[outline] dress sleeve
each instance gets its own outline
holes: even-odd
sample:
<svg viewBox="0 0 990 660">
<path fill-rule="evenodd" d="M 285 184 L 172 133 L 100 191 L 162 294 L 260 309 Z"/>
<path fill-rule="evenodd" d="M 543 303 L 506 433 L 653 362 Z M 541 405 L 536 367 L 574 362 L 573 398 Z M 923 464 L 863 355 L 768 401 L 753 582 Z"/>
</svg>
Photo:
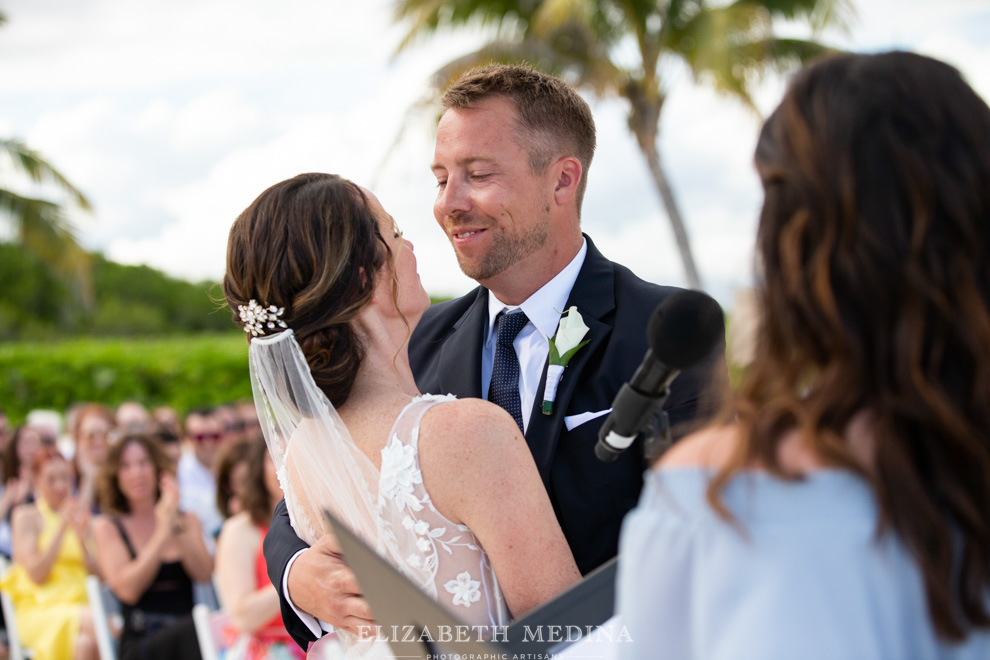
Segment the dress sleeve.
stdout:
<svg viewBox="0 0 990 660">
<path fill-rule="evenodd" d="M 666 501 L 657 480 L 648 477 L 638 506 L 627 515 L 621 531 L 616 600 L 619 619 L 624 628 L 619 654 L 619 658 L 694 658 L 691 642 L 690 625 L 695 538 L 689 514 Z"/>
<path fill-rule="evenodd" d="M 707 503 L 706 493 L 711 474 L 703 469 L 665 469 L 647 474 L 639 506 L 626 517 L 621 534 L 617 595 L 618 616 L 626 629 L 619 651 L 620 658 L 668 658 L 682 660 L 812 660 L 958 657 L 942 652 L 929 620 L 921 575 L 911 555 L 894 534 L 877 535 L 879 515 L 870 487 L 856 475 L 839 470 L 821 470 L 795 481 L 786 481 L 755 470 L 734 476 L 721 497 L 733 521 L 722 519 Z"/>
</svg>

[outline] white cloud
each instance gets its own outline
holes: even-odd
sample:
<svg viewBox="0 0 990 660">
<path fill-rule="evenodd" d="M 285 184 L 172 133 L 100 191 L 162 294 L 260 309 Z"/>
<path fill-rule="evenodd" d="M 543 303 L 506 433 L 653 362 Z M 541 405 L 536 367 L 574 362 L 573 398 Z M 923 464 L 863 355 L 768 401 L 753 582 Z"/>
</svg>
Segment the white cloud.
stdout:
<svg viewBox="0 0 990 660">
<path fill-rule="evenodd" d="M 300 66 L 325 68 L 361 60 L 370 65 L 381 65 L 388 55 L 379 44 L 395 43 L 397 31 L 389 25 L 389 3 L 385 0 L 366 0 L 360 3 L 337 0 L 315 3 L 308 0 L 284 0 L 276 5 L 266 0 L 176 0 L 166 3 L 137 3 L 124 0 L 8 0 L 3 9 L 11 20 L 0 43 L 0 61 L 18 61 L 18 66 L 5 71 L 5 86 L 12 91 L 34 91 L 54 87 L 75 90 L 128 86 L 137 89 L 189 79 L 277 71 Z M 339 59 L 339 53 L 349 53 L 353 59 Z"/>
<path fill-rule="evenodd" d="M 93 167 L 92 159 L 101 160 L 101 154 L 93 148 L 93 137 L 117 122 L 117 110 L 113 101 L 105 97 L 93 97 L 74 107 L 45 113 L 41 115 L 26 136 L 28 143 L 51 159 L 57 158 L 59 168 L 65 171 L 79 185 L 94 185 L 103 171 Z"/>
<path fill-rule="evenodd" d="M 163 131 L 173 122 L 176 112 L 170 103 L 160 98 L 153 101 L 135 116 L 129 126 L 130 130 L 140 134 L 148 134 Z"/>
<path fill-rule="evenodd" d="M 244 135 L 249 135 L 259 124 L 261 119 L 259 110 L 231 88 L 213 91 L 195 99 L 180 110 L 175 117 L 172 135 L 175 146 L 183 152 L 193 152 L 211 147 L 234 143 Z"/>
<path fill-rule="evenodd" d="M 162 209 L 173 219 L 158 235 L 139 238 L 120 238 L 111 243 L 107 253 L 112 257 L 129 263 L 144 262 L 171 272 L 179 272 L 194 278 L 217 278 L 222 275 L 227 232 L 234 219 L 262 190 L 276 182 L 306 171 L 323 171 L 339 173 L 367 186 L 392 138 L 397 124 L 396 105 L 388 102 L 403 84 L 381 84 L 377 96 L 359 100 L 343 114 L 327 112 L 299 115 L 274 137 L 234 148 L 214 163 L 202 178 L 181 181 L 178 185 L 149 187 L 143 198 L 148 204 Z M 398 163 L 422 163 L 422 171 L 426 174 L 427 155 L 420 153 L 407 160 L 401 152 L 394 157 Z"/>
</svg>

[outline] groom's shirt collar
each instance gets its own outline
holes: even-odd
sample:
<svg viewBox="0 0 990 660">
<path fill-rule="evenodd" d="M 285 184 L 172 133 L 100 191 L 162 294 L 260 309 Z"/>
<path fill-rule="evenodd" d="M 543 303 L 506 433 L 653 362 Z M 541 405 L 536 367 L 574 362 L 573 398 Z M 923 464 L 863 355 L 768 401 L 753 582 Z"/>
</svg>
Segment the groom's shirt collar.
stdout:
<svg viewBox="0 0 990 660">
<path fill-rule="evenodd" d="M 572 261 L 553 278 L 533 294 L 519 306 L 508 305 L 499 300 L 490 290 L 488 294 L 488 322 L 485 334 L 485 342 L 488 343 L 492 336 L 495 319 L 499 312 L 506 308 L 510 310 L 521 309 L 543 337 L 545 341 L 554 335 L 570 294 L 587 254 L 587 241 L 582 237 L 582 246 Z"/>
<path fill-rule="evenodd" d="M 509 306 L 500 301 L 489 291 L 488 300 L 488 310 L 489 314 L 482 351 L 482 396 L 487 399 L 493 367 L 495 349 L 494 322 L 499 312 L 506 308 L 510 310 L 521 309 L 530 319 L 513 342 L 520 365 L 519 391 L 522 408 L 523 428 L 528 429 L 531 413 L 549 353 L 548 338 L 556 334 L 560 318 L 585 259 L 587 251 L 587 241 L 583 240 L 581 249 L 571 262 L 552 279 L 519 306 Z"/>
</svg>

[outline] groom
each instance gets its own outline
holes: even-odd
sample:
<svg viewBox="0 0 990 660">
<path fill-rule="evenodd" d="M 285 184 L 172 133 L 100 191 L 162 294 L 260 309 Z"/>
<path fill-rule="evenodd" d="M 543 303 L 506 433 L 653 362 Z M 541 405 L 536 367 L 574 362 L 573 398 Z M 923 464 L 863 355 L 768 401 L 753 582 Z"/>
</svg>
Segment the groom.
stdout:
<svg viewBox="0 0 990 660">
<path fill-rule="evenodd" d="M 420 391 L 491 399 L 511 412 L 524 433 L 578 566 L 584 574 L 616 555 L 621 519 L 637 502 L 646 468 L 639 443 L 610 463 L 599 462 L 593 452 L 599 429 L 619 388 L 630 379 L 646 352 L 646 327 L 652 311 L 675 290 L 642 281 L 626 268 L 607 260 L 580 230 L 580 210 L 595 145 L 595 129 L 590 109 L 577 93 L 560 80 L 523 67 L 494 65 L 466 74 L 445 92 L 432 167 L 439 186 L 433 214 L 453 245 L 461 269 L 481 286 L 463 297 L 430 307 L 412 336 L 408 353 Z M 371 623 L 371 615 L 351 574 L 335 555 L 329 537 L 309 548 L 293 534 L 282 502 L 263 545 L 270 577 L 280 593 L 285 627 L 303 647 L 321 633 L 313 614 L 330 624 L 352 630 Z M 561 312 L 575 306 L 588 327 L 588 344 L 578 350 L 564 371 L 551 414 L 542 412 L 549 338 L 556 333 Z M 696 419 L 709 378 L 726 370 L 721 350 L 702 367 L 682 373 L 674 383 L 666 408 L 673 426 Z"/>
</svg>

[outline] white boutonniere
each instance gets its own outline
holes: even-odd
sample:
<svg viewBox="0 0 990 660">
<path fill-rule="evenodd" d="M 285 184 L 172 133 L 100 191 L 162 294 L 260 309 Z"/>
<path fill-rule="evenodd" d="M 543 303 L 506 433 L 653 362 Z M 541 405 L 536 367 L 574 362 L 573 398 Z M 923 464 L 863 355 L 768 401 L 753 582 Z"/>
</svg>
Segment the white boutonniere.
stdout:
<svg viewBox="0 0 990 660">
<path fill-rule="evenodd" d="M 589 341 L 583 339 L 589 329 L 584 323 L 582 316 L 577 310 L 576 306 L 572 306 L 566 311 L 559 324 L 557 332 L 549 341 L 549 361 L 542 407 L 542 414 L 551 416 L 559 383 L 563 375 L 564 369 L 572 357 Z"/>
</svg>

